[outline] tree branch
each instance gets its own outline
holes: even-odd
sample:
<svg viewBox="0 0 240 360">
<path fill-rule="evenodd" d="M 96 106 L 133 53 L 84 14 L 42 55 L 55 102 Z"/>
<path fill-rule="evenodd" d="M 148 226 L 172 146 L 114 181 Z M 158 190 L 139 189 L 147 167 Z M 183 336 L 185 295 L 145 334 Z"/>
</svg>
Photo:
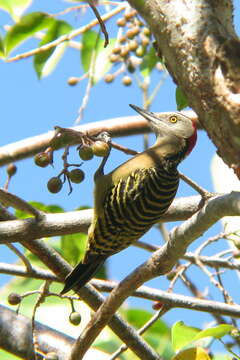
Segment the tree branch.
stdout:
<svg viewBox="0 0 240 360">
<path fill-rule="evenodd" d="M 98 134 L 101 132 L 106 131 L 113 137 L 119 137 L 140 134 L 150 132 L 149 124 L 142 116 L 126 116 L 117 118 L 84 124 L 70 128 L 76 131 L 86 132 L 91 135 Z M 47 133 L 32 137 L 10 144 L 0 147 L 0 166 L 26 158 L 30 157 L 46 149 L 48 146 L 55 133 L 54 131 L 50 131 Z M 191 111 L 182 112 L 197 122 L 196 115 Z M 62 146 L 63 147 L 68 143 L 63 143 Z"/>
<path fill-rule="evenodd" d="M 92 218 L 92 209 L 84 210 L 53 214 L 47 213 L 39 219 L 34 218 L 30 218 L 18 220 L 0 221 L 0 243 L 21 242 L 21 241 L 30 240 L 46 237 L 50 237 L 81 232 L 86 233 L 91 222 Z M 199 195 L 190 197 L 175 199 L 173 203 L 166 213 L 162 216 L 161 220 L 166 222 L 171 221 L 185 220 L 198 210 L 201 199 Z"/>
<path fill-rule="evenodd" d="M 150 27 L 156 39 L 159 57 L 163 58 L 168 70 L 175 81 L 187 97 L 189 106 L 198 114 L 201 123 L 216 146 L 220 155 L 227 164 L 235 169 L 240 166 L 239 155 L 240 117 L 239 119 L 240 89 L 239 61 L 240 43 L 233 27 L 233 5 L 231 0 L 219 1 L 203 0 L 188 2 L 184 0 L 148 0 L 144 1 L 128 0 L 131 6 L 135 7 L 144 18 Z"/>
<path fill-rule="evenodd" d="M 178 227 L 174 228 L 169 234 L 169 241 L 151 256 L 150 259 L 136 269 L 122 281 L 119 284 L 111 293 L 100 308 L 94 315 L 74 345 L 72 352 L 72 360 L 77 359 L 77 354 L 79 359 L 83 356 L 92 343 L 98 335 L 127 297 L 131 295 L 134 291 L 145 282 L 157 276 L 168 273 L 179 259 L 183 256 L 187 248 L 194 240 L 200 236 L 210 227 L 223 216 L 228 216 L 240 215 L 240 193 L 233 192 L 228 195 L 219 196 L 208 201 L 204 207 Z"/>
<path fill-rule="evenodd" d="M 12 310 L 0 305 L 0 347 L 5 350 L 21 358 L 25 359 L 34 360 L 35 358 L 32 340 L 31 319 L 19 314 Z M 46 354 L 49 352 L 55 352 L 58 356 L 58 360 L 64 360 L 69 353 L 74 342 L 74 339 L 58 331 L 40 323 L 36 322 L 35 324 L 38 343 L 42 353 Z M 38 359 L 43 359 L 43 355 L 39 354 Z"/>
</svg>

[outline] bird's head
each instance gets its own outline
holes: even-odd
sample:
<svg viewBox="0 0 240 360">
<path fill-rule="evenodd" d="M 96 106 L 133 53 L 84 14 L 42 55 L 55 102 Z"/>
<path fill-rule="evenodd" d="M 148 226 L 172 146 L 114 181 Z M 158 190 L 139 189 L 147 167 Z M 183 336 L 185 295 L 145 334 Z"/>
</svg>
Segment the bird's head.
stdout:
<svg viewBox="0 0 240 360">
<path fill-rule="evenodd" d="M 181 143 L 184 148 L 184 157 L 189 154 L 192 150 L 196 143 L 197 137 L 197 131 L 195 123 L 188 117 L 179 112 L 175 112 L 155 113 L 147 111 L 134 105 L 130 104 L 130 106 L 147 120 L 149 121 L 150 125 L 157 137 L 157 141 L 163 138 L 168 138 L 173 144 L 175 139 L 177 143 Z"/>
</svg>

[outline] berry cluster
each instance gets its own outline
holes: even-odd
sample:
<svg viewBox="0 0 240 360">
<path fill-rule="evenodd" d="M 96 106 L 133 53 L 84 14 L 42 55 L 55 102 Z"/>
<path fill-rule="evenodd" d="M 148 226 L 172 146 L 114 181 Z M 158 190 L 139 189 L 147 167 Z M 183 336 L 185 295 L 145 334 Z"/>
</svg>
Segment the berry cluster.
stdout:
<svg viewBox="0 0 240 360">
<path fill-rule="evenodd" d="M 122 34 L 117 41 L 109 57 L 111 62 L 115 64 L 125 63 L 127 71 L 131 74 L 136 70 L 137 63 L 134 59 L 134 57 L 143 58 L 147 51 L 147 48 L 150 43 L 151 32 L 137 17 L 137 10 L 131 10 L 123 15 L 124 17 L 117 19 L 117 26 L 122 28 Z M 125 75 L 122 79 L 122 84 L 129 87 L 132 83 L 132 79 L 130 75 Z M 118 73 L 108 73 L 104 79 L 106 83 L 110 83 L 114 80 Z"/>
<path fill-rule="evenodd" d="M 107 156 L 110 150 L 110 147 L 106 140 L 100 136 L 92 137 L 74 130 L 55 127 L 55 134 L 50 143 L 50 145 L 46 150 L 35 155 L 34 161 L 36 165 L 43 168 L 49 165 L 53 165 L 53 152 L 67 143 L 64 154 L 62 155 L 63 163 L 63 169 L 58 175 L 50 178 L 47 184 L 48 192 L 55 193 L 60 192 L 65 181 L 67 180 L 70 190 L 70 194 L 72 191 L 72 183 L 79 184 L 85 179 L 85 172 L 80 168 L 83 163 L 79 164 L 68 164 L 67 159 L 69 152 L 69 145 L 78 142 L 77 148 L 80 159 L 84 161 L 91 160 L 95 156 L 103 157 Z M 70 167 L 74 167 L 75 169 L 69 170 Z"/>
</svg>

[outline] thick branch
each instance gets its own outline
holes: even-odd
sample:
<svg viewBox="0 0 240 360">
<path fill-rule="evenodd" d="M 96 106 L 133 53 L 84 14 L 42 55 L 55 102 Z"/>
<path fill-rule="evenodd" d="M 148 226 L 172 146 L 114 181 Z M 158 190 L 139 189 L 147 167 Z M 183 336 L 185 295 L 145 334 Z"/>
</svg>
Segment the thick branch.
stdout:
<svg viewBox="0 0 240 360">
<path fill-rule="evenodd" d="M 117 137 L 128 136 L 136 134 L 140 134 L 149 132 L 150 130 L 148 122 L 140 116 L 126 116 L 102 121 L 94 122 L 83 125 L 73 127 L 74 130 L 83 132 L 87 132 L 90 134 L 97 134 L 103 131 L 109 132 L 112 137 Z M 39 152 L 45 150 L 49 145 L 50 140 L 54 137 L 54 131 L 49 131 L 48 133 L 32 137 L 10 144 L 0 147 L 0 166 L 26 158 L 34 155 Z M 197 122 L 196 115 L 191 111 L 183 112 Z M 62 144 L 63 147 L 68 144 Z"/>
<path fill-rule="evenodd" d="M 165 63 L 174 80 L 181 88 L 187 97 L 189 104 L 198 115 L 202 124 L 217 147 L 220 155 L 229 166 L 239 167 L 239 150 L 240 122 L 239 112 L 240 96 L 239 63 L 240 43 L 233 27 L 233 5 L 231 0 L 220 1 L 204 0 L 193 1 L 177 0 L 166 1 L 162 0 L 148 0 L 144 1 L 130 0 L 128 2 L 145 18 L 156 38 L 159 56 L 164 58 Z"/>
<path fill-rule="evenodd" d="M 81 232 L 87 233 L 88 228 L 91 222 L 92 216 L 92 211 L 91 209 L 85 210 L 52 214 L 46 214 L 40 219 L 30 218 L 22 220 L 18 220 L 0 221 L 0 243 L 19 242 L 29 240 L 37 239 L 41 237 L 49 237 L 74 233 Z M 185 220 L 198 210 L 199 204 L 201 200 L 200 196 L 191 196 L 193 197 L 180 198 L 175 200 L 167 212 L 162 217 L 162 221 L 172 221 Z"/>
<path fill-rule="evenodd" d="M 232 192 L 231 194 L 217 197 L 208 201 L 206 205 L 189 219 L 179 226 L 173 229 L 169 235 L 169 241 L 160 249 L 153 254 L 150 259 L 140 266 L 120 283 L 111 293 L 104 303 L 93 317 L 74 345 L 72 353 L 72 359 L 75 360 L 77 353 L 80 359 L 95 339 L 127 297 L 131 295 L 134 291 L 145 282 L 155 277 L 170 271 L 175 264 L 185 252 L 187 248 L 194 240 L 200 236 L 217 221 L 222 217 L 229 215 L 229 216 L 240 215 L 240 193 Z"/>
<path fill-rule="evenodd" d="M 19 314 L 12 310 L 0 305 L 0 347 L 5 350 L 23 359 L 35 360 L 32 341 L 31 319 Z M 74 339 L 60 332 L 38 322 L 35 323 L 36 331 L 39 348 L 43 354 L 50 352 L 55 352 L 58 356 L 58 360 L 64 360 L 69 353 L 74 342 Z"/>
</svg>

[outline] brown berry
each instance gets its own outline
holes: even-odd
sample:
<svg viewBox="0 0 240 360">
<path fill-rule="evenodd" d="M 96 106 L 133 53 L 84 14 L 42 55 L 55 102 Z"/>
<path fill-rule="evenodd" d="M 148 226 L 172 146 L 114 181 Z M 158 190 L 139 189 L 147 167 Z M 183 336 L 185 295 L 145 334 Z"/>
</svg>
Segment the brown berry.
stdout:
<svg viewBox="0 0 240 360">
<path fill-rule="evenodd" d="M 122 56 L 120 57 L 126 58 L 129 54 L 129 47 L 127 46 L 122 46 L 120 55 Z"/>
<path fill-rule="evenodd" d="M 117 55 L 120 54 L 121 50 L 121 47 L 119 46 L 117 46 L 113 48 L 112 53 Z"/>
<path fill-rule="evenodd" d="M 123 18 L 119 18 L 116 23 L 118 27 L 125 27 L 126 23 L 126 20 Z"/>
<path fill-rule="evenodd" d="M 87 160 L 91 160 L 93 157 L 94 156 L 93 151 L 91 147 L 87 145 L 83 145 L 79 150 L 79 156 L 82 160 L 87 161 Z"/>
<path fill-rule="evenodd" d="M 119 42 L 122 44 L 124 44 L 127 40 L 128 39 L 124 36 L 122 36 L 119 38 Z"/>
<path fill-rule="evenodd" d="M 135 51 L 138 47 L 139 45 L 137 41 L 135 40 L 131 40 L 129 43 L 129 48 L 131 51 Z"/>
<path fill-rule="evenodd" d="M 59 359 L 58 355 L 54 352 L 50 352 L 45 355 L 44 360 L 59 360 Z"/>
<path fill-rule="evenodd" d="M 76 312 L 75 310 L 73 313 L 72 311 L 70 315 L 69 316 L 69 322 L 74 325 L 76 326 L 80 324 L 81 320 L 81 316 L 80 313 Z"/>
<path fill-rule="evenodd" d="M 101 157 L 107 156 L 109 152 L 109 146 L 106 142 L 99 140 L 95 142 L 94 143 L 92 146 L 92 150 L 93 148 L 94 155 Z"/>
<path fill-rule="evenodd" d="M 126 86 L 130 86 L 132 84 L 132 80 L 131 77 L 130 77 L 126 75 L 126 77 L 125 75 L 122 79 L 122 84 Z"/>
<path fill-rule="evenodd" d="M 115 78 L 113 74 L 108 74 L 104 77 L 104 81 L 107 83 L 112 83 L 114 79 Z"/>
<path fill-rule="evenodd" d="M 80 169 L 76 168 L 76 169 L 71 170 L 68 174 L 69 179 L 74 183 L 80 183 L 84 180 L 85 176 L 84 172 Z"/>
<path fill-rule="evenodd" d="M 51 178 L 50 178 L 47 184 L 47 189 L 48 187 L 49 192 L 54 193 L 58 193 L 62 188 L 62 182 L 59 177 L 53 177 Z"/>
<path fill-rule="evenodd" d="M 139 34 L 140 30 L 141 29 L 137 26 L 134 27 L 130 29 L 126 32 L 126 35 L 128 39 L 132 39 L 137 35 Z"/>
<path fill-rule="evenodd" d="M 111 54 L 109 58 L 110 60 L 110 62 L 115 63 L 119 61 L 120 60 L 118 55 L 112 54 Z"/>
<path fill-rule="evenodd" d="M 129 13 L 124 14 L 124 16 L 127 21 L 131 19 L 135 16 L 137 15 L 137 11 L 136 10 L 132 10 L 128 12 Z"/>
<path fill-rule="evenodd" d="M 15 164 L 14 163 L 10 163 L 7 167 L 7 173 L 10 177 L 16 174 L 17 170 L 17 168 Z"/>
<path fill-rule="evenodd" d="M 76 77 L 70 77 L 67 82 L 68 82 L 68 85 L 73 86 L 77 85 L 79 81 L 80 80 Z"/>
<path fill-rule="evenodd" d="M 11 293 L 8 296 L 8 303 L 11 305 L 16 305 L 20 304 L 20 303 L 22 299 L 21 295 L 20 295 L 17 293 L 13 293 L 15 292 Z"/>
<path fill-rule="evenodd" d="M 141 42 L 144 48 L 145 47 L 148 45 L 149 45 L 150 41 L 148 37 L 144 36 L 141 37 Z"/>
<path fill-rule="evenodd" d="M 34 158 L 34 161 L 37 166 L 45 168 L 43 167 L 45 167 L 49 165 L 51 160 L 50 159 L 49 154 L 45 152 L 41 152 L 41 153 L 36 154 Z"/>
</svg>

